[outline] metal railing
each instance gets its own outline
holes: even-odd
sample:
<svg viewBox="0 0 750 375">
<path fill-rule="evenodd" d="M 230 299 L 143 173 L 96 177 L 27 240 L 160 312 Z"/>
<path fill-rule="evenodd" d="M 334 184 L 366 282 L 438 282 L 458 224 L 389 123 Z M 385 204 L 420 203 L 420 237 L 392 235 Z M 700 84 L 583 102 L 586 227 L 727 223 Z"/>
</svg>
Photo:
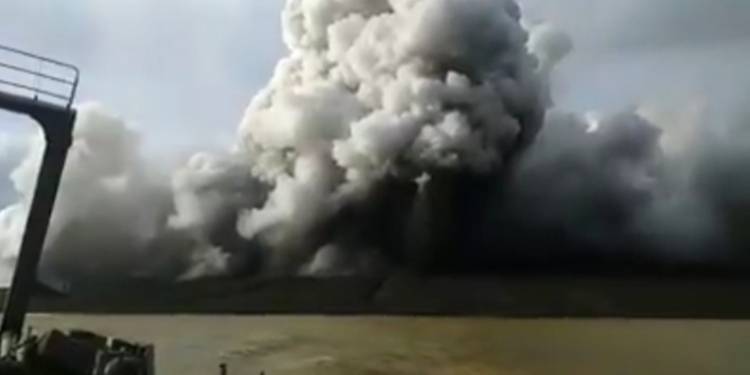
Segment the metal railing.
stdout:
<svg viewBox="0 0 750 375">
<path fill-rule="evenodd" d="M 64 106 L 70 108 L 75 98 L 79 80 L 79 69 L 72 65 L 0 44 L 0 91 L 7 91 L 2 88 L 13 90 L 13 94 L 28 96 L 36 100 Z"/>
</svg>

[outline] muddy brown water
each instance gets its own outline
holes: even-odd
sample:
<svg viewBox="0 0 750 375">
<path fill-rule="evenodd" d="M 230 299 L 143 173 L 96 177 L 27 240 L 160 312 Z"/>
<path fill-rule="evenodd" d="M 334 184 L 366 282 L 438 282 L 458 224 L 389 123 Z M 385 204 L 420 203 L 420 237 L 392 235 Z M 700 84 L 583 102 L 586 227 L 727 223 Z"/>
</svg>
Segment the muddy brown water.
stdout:
<svg viewBox="0 0 750 375">
<path fill-rule="evenodd" d="M 750 374 L 750 322 L 741 321 L 635 320 L 572 320 L 546 319 L 532 320 L 457 318 L 282 316 L 169 316 L 33 315 L 29 322 L 36 328 L 85 328 L 108 334 L 155 343 L 157 347 L 157 374 L 162 375 L 218 375 L 218 363 L 227 362 L 230 375 L 260 374 L 264 370 L 266 375 L 311 374 L 331 375 L 346 374 L 457 374 L 730 374 Z"/>
</svg>

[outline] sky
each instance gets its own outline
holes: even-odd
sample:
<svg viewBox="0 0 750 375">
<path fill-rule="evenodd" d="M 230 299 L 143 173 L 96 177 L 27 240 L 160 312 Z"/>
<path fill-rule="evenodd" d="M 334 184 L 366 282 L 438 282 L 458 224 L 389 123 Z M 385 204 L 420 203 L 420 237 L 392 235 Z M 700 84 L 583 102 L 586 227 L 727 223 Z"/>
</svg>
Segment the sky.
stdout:
<svg viewBox="0 0 750 375">
<path fill-rule="evenodd" d="M 284 52 L 280 37 L 280 11 L 282 3 L 271 0 L 256 1 L 224 0 L 219 1 L 181 0 L 118 0 L 110 1 L 88 0 L 3 0 L 3 9 L 0 13 L 0 42 L 76 64 L 83 71 L 78 101 L 97 101 L 125 119 L 142 134 L 149 149 L 187 151 L 222 147 L 230 141 L 246 105 L 272 72 L 275 62 Z"/>
<path fill-rule="evenodd" d="M 577 110 L 614 110 L 629 106 L 672 101 L 671 105 L 680 105 L 685 102 L 721 96 L 721 100 L 712 100 L 729 105 L 734 99 L 747 98 L 747 92 L 741 92 L 750 80 L 744 66 L 750 55 L 750 2 L 743 0 L 542 0 L 527 0 L 523 3 L 530 18 L 539 17 L 571 34 L 576 44 L 576 50 L 564 63 L 557 77 L 556 97 L 565 105 Z M 727 108 L 716 108 L 722 112 Z"/>
<path fill-rule="evenodd" d="M 198 150 L 222 149 L 231 143 L 237 125 L 248 102 L 271 75 L 275 63 L 285 52 L 280 33 L 281 0 L 67 0 L 3 0 L 3 9 L 0 13 L 0 42 L 74 63 L 82 69 L 82 79 L 78 101 L 97 101 L 123 118 L 142 135 L 144 146 L 158 158 L 179 158 Z M 611 111 L 649 103 L 674 107 L 709 99 L 721 107 L 736 106 L 735 100 L 744 100 L 750 77 L 745 71 L 744 62 L 750 61 L 750 1 L 738 0 L 522 0 L 522 6 L 529 23 L 548 22 L 571 34 L 576 44 L 575 52 L 560 66 L 552 85 L 557 106 L 578 111 Z M 3 114 L 0 118 L 4 160 L 16 153 L 18 135 L 30 131 L 29 123 Z"/>
</svg>

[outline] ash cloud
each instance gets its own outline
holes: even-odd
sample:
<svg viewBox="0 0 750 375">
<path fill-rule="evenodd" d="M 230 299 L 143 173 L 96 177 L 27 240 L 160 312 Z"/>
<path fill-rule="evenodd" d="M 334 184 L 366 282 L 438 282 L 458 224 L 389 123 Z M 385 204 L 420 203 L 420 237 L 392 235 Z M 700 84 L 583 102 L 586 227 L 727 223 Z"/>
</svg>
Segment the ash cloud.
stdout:
<svg viewBox="0 0 750 375">
<path fill-rule="evenodd" d="M 53 263 L 56 272 L 63 273 L 106 274 L 153 262 L 158 254 L 146 254 L 147 245 L 160 233 L 160 216 L 169 208 L 164 206 L 170 196 L 138 155 L 138 137 L 119 119 L 110 115 L 98 105 L 82 105 L 74 133 L 74 138 L 48 234 L 44 268 Z M 19 247 L 28 209 L 44 147 L 44 139 L 40 133 L 33 138 L 24 158 L 11 174 L 11 180 L 20 197 L 19 201 L 0 211 L 0 245 L 3 260 L 8 264 L 14 260 Z"/>
<path fill-rule="evenodd" d="M 750 208 L 750 190 L 739 172 L 749 159 L 746 116 L 717 115 L 710 104 L 681 106 L 671 111 L 645 105 L 612 113 L 573 113 L 556 106 L 548 82 L 556 67 L 574 48 L 571 38 L 548 23 L 521 22 L 521 8 L 511 0 L 288 0 L 283 13 L 284 39 L 290 54 L 279 62 L 267 86 L 252 100 L 238 129 L 235 145 L 224 153 L 199 153 L 171 174 L 154 170 L 141 158 L 136 135 L 120 121 L 95 106 L 83 106 L 48 240 L 43 271 L 65 279 L 158 277 L 172 280 L 231 274 L 298 274 L 326 275 L 378 272 L 394 267 L 428 270 L 464 265 L 512 264 L 512 260 L 569 259 L 572 263 L 586 257 L 641 258 L 670 260 L 742 259 L 750 240 L 744 232 L 745 208 Z M 37 143 L 11 177 L 22 200 L 0 212 L 0 253 L 7 265 L 13 262 L 42 145 Z"/>
<path fill-rule="evenodd" d="M 732 250 L 740 250 L 744 245 L 726 231 L 733 224 L 725 221 L 724 210 L 715 204 L 720 195 L 706 189 L 706 183 L 722 185 L 730 181 L 705 176 L 711 169 L 728 167 L 708 155 L 719 140 L 711 131 L 675 150 L 665 146 L 671 133 L 670 124 L 660 126 L 638 111 L 628 111 L 600 117 L 553 112 L 549 114 L 546 126 L 535 144 L 524 157 L 511 181 L 511 187 L 504 197 L 498 220 L 506 226 L 493 241 L 511 246 L 521 246 L 558 257 L 568 251 L 606 257 L 641 258 L 669 261 L 717 260 L 726 257 Z M 731 147 L 720 152 L 728 155 L 738 151 L 737 145 L 724 144 Z"/>
<path fill-rule="evenodd" d="M 394 217 L 382 207 L 395 207 L 394 200 L 409 204 L 416 198 L 416 180 L 434 170 L 464 170 L 479 174 L 491 174 L 503 169 L 512 155 L 531 140 L 541 127 L 546 98 L 537 60 L 526 51 L 527 34 L 520 24 L 519 8 L 511 1 L 289 1 L 283 13 L 284 39 L 291 53 L 280 62 L 268 86 L 252 102 L 239 128 L 239 142 L 231 157 L 244 163 L 265 196 L 261 205 L 249 205 L 236 213 L 239 236 L 263 250 L 271 272 L 296 272 L 302 263 L 313 262 L 307 269 L 321 269 L 319 259 L 343 259 L 349 256 L 333 256 L 334 251 L 357 252 L 402 251 L 398 237 L 408 236 L 403 228 L 380 229 L 382 219 L 407 225 L 408 209 Z M 175 217 L 179 220 L 182 213 L 178 207 Z"/>
</svg>

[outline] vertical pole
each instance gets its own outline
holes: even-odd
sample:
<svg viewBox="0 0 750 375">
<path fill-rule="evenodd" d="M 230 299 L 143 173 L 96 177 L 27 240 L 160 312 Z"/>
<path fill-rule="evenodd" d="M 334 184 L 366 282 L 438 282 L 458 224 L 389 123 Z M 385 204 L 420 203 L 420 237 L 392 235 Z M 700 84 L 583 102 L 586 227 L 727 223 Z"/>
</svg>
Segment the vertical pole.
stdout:
<svg viewBox="0 0 750 375">
<path fill-rule="evenodd" d="M 0 328 L 3 338 L 10 336 L 11 342 L 17 341 L 21 336 L 26 314 L 36 282 L 37 267 L 41 256 L 50 220 L 68 151 L 72 141 L 72 131 L 75 118 L 75 112 L 68 112 L 65 117 L 55 116 L 31 116 L 41 123 L 47 142 L 37 179 L 36 185 L 28 216 L 19 254 L 9 294 L 6 299 L 3 320 Z"/>
</svg>

